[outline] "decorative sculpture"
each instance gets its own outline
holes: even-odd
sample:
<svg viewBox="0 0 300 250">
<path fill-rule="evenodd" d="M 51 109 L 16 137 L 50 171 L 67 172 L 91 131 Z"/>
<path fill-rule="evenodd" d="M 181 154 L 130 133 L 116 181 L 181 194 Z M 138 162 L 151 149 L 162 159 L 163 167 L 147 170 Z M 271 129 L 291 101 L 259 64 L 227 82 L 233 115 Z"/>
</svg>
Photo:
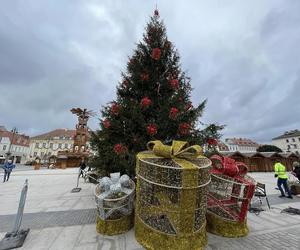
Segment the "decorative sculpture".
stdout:
<svg viewBox="0 0 300 250">
<path fill-rule="evenodd" d="M 109 235 L 113 235 L 123 233 L 129 230 L 133 225 L 133 208 L 135 185 L 133 181 L 126 175 L 122 175 L 120 178 L 120 173 L 113 173 L 108 177 L 104 177 L 100 179 L 98 184 L 95 189 L 95 199 L 97 207 L 97 224 L 96 228 L 99 233 Z"/>
<path fill-rule="evenodd" d="M 210 158 L 212 160 L 211 183 L 209 187 L 208 198 L 207 225 L 208 232 L 227 237 L 238 237 L 248 235 L 248 230 L 246 217 L 248 211 L 248 207 L 253 196 L 255 187 L 254 181 L 251 177 L 246 175 L 248 168 L 244 163 L 238 162 L 230 158 L 222 156 L 215 155 Z"/>
<path fill-rule="evenodd" d="M 76 126 L 76 133 L 74 137 L 73 152 L 78 152 L 78 151 L 82 152 L 86 152 L 87 148 L 86 149 L 86 144 L 88 140 L 89 136 L 87 124 L 88 120 L 90 117 L 95 115 L 95 113 L 91 110 L 87 111 L 87 109 L 76 108 L 72 108 L 70 111 L 78 116 L 78 123 Z"/>
<path fill-rule="evenodd" d="M 79 167 L 79 165 L 82 159 L 87 159 L 90 153 L 88 149 L 87 143 L 89 138 L 89 133 L 87 125 L 88 119 L 96 114 L 90 110 L 78 108 L 74 108 L 69 111 L 78 116 L 78 124 L 76 125 L 76 129 L 75 134 L 73 138 L 73 146 L 72 151 L 66 150 L 57 152 L 57 156 L 56 167 L 61 168 L 75 167 Z"/>
<path fill-rule="evenodd" d="M 191 147 L 187 147 L 187 142 L 177 141 L 173 141 L 172 146 L 163 145 L 160 141 L 153 141 L 148 143 L 148 149 L 153 151 L 148 151 L 142 152 L 137 155 L 137 164 L 136 168 L 137 178 L 137 191 L 135 222 L 135 233 L 137 241 L 147 249 L 160 250 L 170 249 L 175 250 L 186 250 L 203 249 L 207 243 L 206 229 L 205 227 L 206 221 L 205 216 L 206 210 L 207 186 L 210 181 L 209 167 L 212 161 L 200 155 L 201 151 L 201 147 L 197 145 Z"/>
</svg>

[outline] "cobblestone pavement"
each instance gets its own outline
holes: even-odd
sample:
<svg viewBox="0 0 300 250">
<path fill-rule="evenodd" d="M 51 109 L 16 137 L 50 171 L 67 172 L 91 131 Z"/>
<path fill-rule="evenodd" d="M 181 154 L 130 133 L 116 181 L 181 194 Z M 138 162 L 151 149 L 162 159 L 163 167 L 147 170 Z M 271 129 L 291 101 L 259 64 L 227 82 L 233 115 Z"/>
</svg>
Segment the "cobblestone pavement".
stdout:
<svg viewBox="0 0 300 250">
<path fill-rule="evenodd" d="M 261 232 L 247 237 L 236 239 L 226 239 L 213 235 L 209 234 L 209 238 L 208 243 L 207 250 L 239 250 L 243 249 L 248 250 L 300 250 L 300 239 L 299 237 L 300 233 L 300 229 L 298 225 L 295 228 L 295 226 L 284 228 L 283 227 L 281 232 L 279 228 L 268 232 Z"/>
<path fill-rule="evenodd" d="M 20 191 L 26 177 L 29 179 L 29 186 L 24 218 L 22 228 L 30 227 L 30 232 L 21 250 L 39 250 L 43 249 L 60 250 L 78 249 L 117 250 L 140 250 L 144 249 L 135 241 L 134 230 L 118 236 L 109 237 L 98 234 L 95 229 L 95 203 L 93 197 L 94 185 L 80 181 L 81 193 L 70 193 L 71 189 L 75 186 L 77 173 L 77 169 L 55 170 L 44 169 L 37 171 L 32 170 L 15 172 L 9 183 L 0 183 L 0 239 L 11 229 L 19 199 Z M 265 210 L 258 215 L 248 213 L 248 222 L 250 233 L 246 238 L 230 239 L 208 234 L 208 245 L 206 250 L 263 250 L 267 249 L 284 250 L 300 250 L 300 216 L 281 213 L 281 210 L 289 206 L 300 209 L 300 199 L 296 197 L 292 200 L 278 198 L 279 191 L 274 189 L 275 185 L 275 180 L 272 173 L 251 173 L 257 180 L 267 184 L 267 191 L 272 209 L 268 209 L 264 200 L 262 205 Z"/>
<path fill-rule="evenodd" d="M 68 226 L 76 225 L 94 224 L 96 216 L 96 209 L 81 209 L 79 210 L 64 211 L 52 212 L 48 212 L 30 213 L 24 214 L 22 222 L 22 228 L 39 229 L 51 227 Z M 15 218 L 15 215 L 0 215 L 0 232 L 7 232 L 12 229 Z"/>
</svg>

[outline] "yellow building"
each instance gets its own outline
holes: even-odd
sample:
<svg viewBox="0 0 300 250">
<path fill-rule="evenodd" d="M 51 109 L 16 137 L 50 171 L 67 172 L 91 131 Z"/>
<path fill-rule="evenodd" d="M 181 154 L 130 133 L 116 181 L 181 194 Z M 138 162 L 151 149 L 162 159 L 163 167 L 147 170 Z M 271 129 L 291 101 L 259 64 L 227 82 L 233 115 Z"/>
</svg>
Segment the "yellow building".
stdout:
<svg viewBox="0 0 300 250">
<path fill-rule="evenodd" d="M 38 158 L 42 160 L 42 162 L 46 160 L 51 156 L 57 156 L 58 151 L 67 150 L 72 151 L 73 145 L 73 138 L 75 134 L 75 130 L 65 129 L 57 129 L 46 133 L 35 136 L 30 138 L 30 143 L 29 156 L 28 160 L 34 160 Z"/>
</svg>

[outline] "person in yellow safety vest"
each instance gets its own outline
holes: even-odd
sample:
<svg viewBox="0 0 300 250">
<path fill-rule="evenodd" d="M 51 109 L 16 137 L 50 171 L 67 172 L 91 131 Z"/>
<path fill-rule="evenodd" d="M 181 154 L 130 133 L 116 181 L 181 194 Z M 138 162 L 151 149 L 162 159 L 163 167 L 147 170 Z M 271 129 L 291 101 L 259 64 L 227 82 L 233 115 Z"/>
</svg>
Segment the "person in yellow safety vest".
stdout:
<svg viewBox="0 0 300 250">
<path fill-rule="evenodd" d="M 286 173 L 286 167 L 279 161 L 281 160 L 275 160 L 274 170 L 275 172 L 275 178 L 279 178 L 277 180 L 277 185 L 281 193 L 280 198 L 286 197 L 284 192 L 282 188 L 282 184 L 284 188 L 286 193 L 288 193 L 287 199 L 288 198 L 293 199 L 293 198 L 287 184 L 288 176 Z"/>
</svg>

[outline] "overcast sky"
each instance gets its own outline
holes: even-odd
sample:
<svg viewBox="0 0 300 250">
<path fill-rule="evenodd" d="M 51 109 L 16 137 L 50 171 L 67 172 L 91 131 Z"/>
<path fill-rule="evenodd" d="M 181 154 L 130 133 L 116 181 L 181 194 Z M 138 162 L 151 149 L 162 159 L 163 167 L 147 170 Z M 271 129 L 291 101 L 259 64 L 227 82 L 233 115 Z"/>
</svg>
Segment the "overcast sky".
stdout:
<svg viewBox="0 0 300 250">
<path fill-rule="evenodd" d="M 157 3 L 162 18 L 166 25 L 169 38 L 180 52 L 182 67 L 192 79 L 193 93 L 193 103 L 197 104 L 207 97 L 208 103 L 202 121 L 206 123 L 215 122 L 228 125 L 223 132 L 224 137 L 245 137 L 262 142 L 267 142 L 287 130 L 300 128 L 300 0 L 294 0 L 208 1 L 192 0 L 187 1 L 111 0 L 102 1 L 82 0 L 2 0 L 0 7 L 0 125 L 4 125 L 9 129 L 15 126 L 19 131 L 31 136 L 57 128 L 75 128 L 76 118 L 69 110 L 73 107 L 85 107 L 97 111 L 97 116 L 89 122 L 91 129 L 97 129 L 101 106 L 114 99 L 116 94 L 116 86 L 135 45 L 142 37 L 145 26 Z"/>
</svg>

